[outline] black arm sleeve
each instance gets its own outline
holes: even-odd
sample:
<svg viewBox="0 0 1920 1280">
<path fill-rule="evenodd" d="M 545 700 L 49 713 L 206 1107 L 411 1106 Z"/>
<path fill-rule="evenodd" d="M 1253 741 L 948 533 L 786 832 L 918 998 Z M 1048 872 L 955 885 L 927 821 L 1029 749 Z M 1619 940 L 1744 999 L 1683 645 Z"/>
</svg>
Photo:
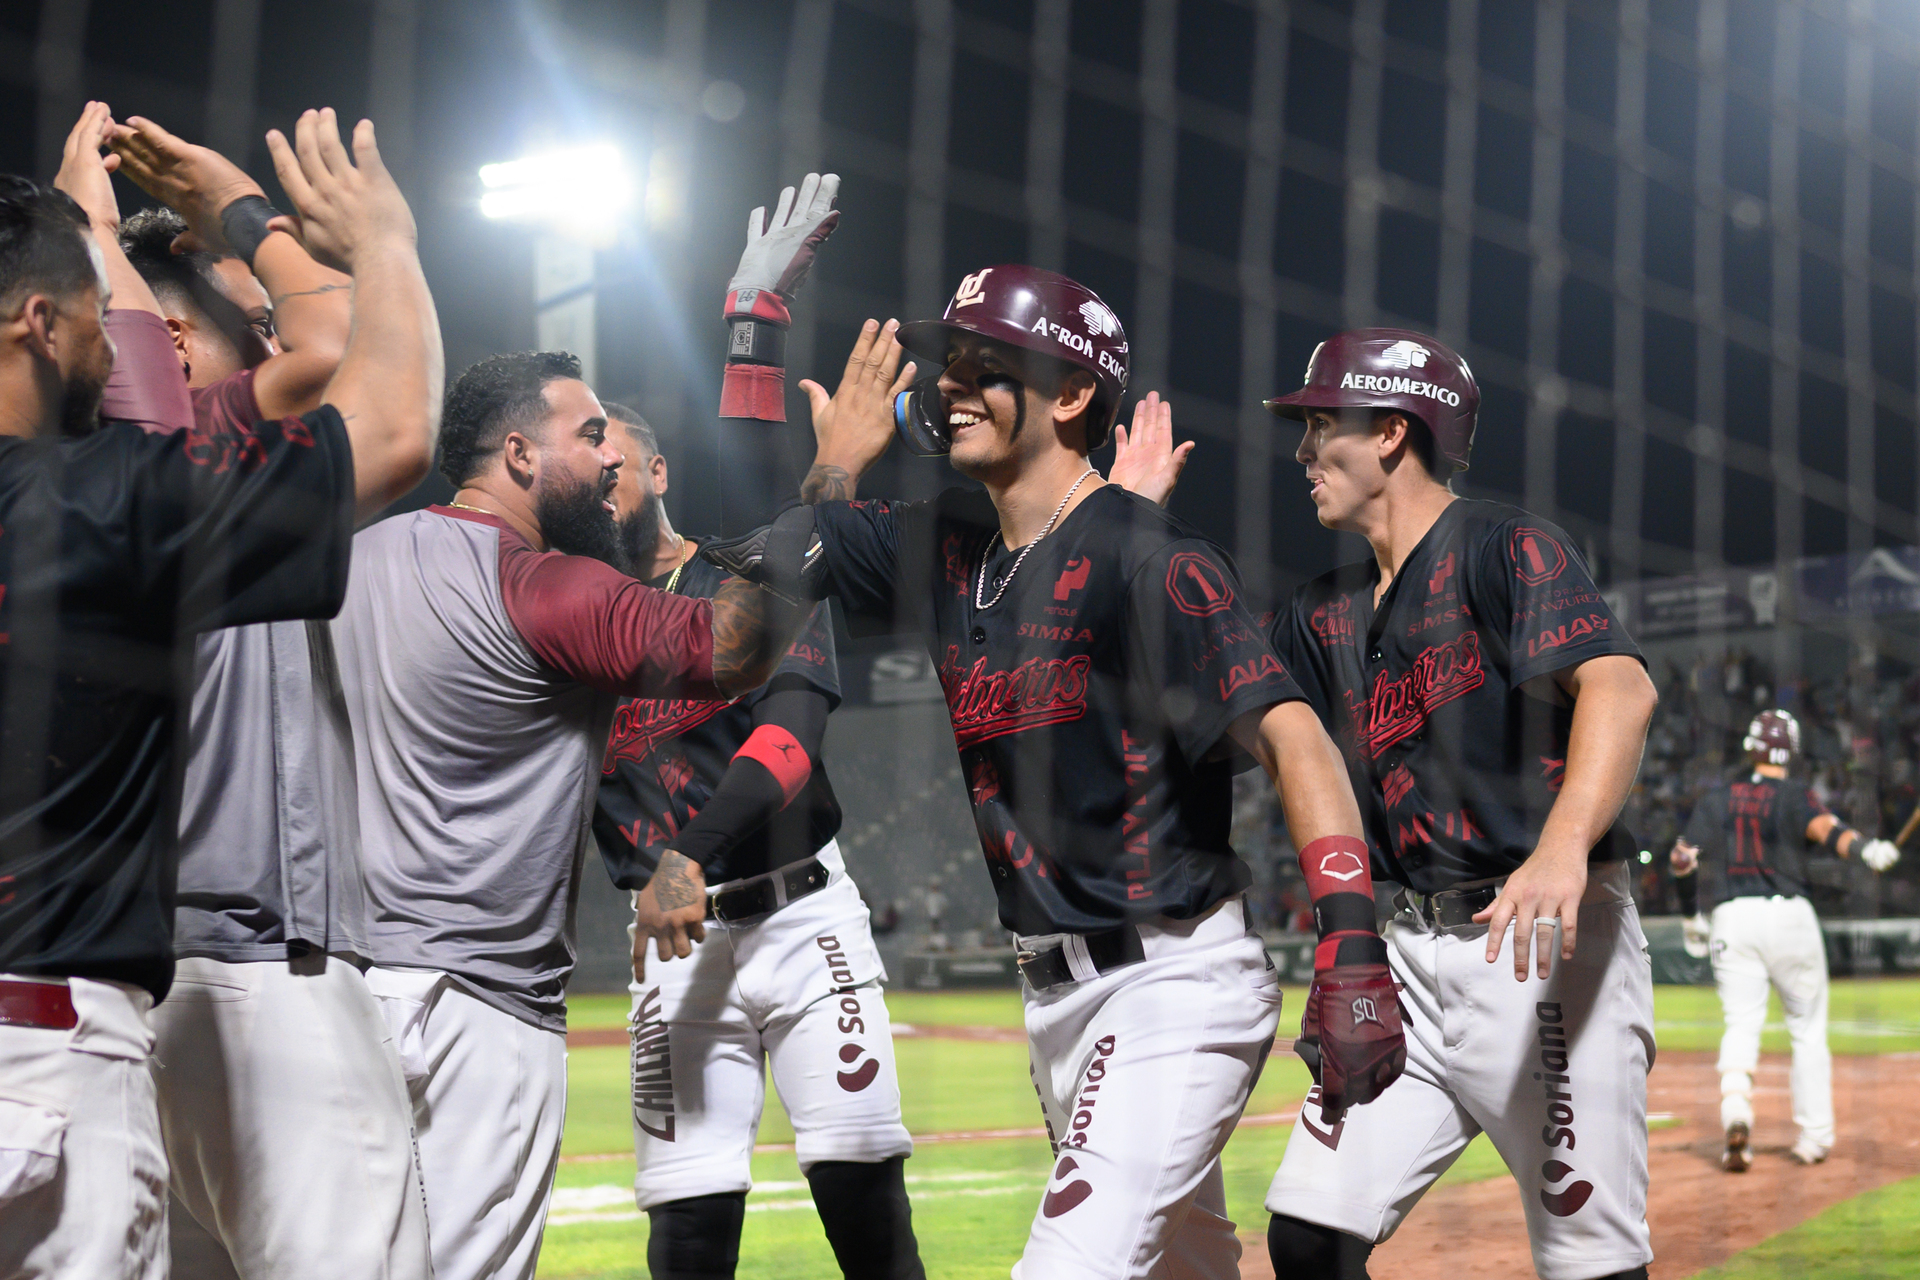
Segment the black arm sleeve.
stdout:
<svg viewBox="0 0 1920 1280">
<path fill-rule="evenodd" d="M 802 460 L 800 434 L 790 423 L 725 417 L 719 419 L 719 465 L 721 481 L 721 536 L 732 538 L 769 523 L 783 510 L 798 503 L 800 477 L 811 452 Z"/>
<path fill-rule="evenodd" d="M 1699 910 L 1699 873 L 1697 869 L 1687 874 L 1674 876 L 1676 890 L 1682 915 L 1689 916 L 1697 914 Z"/>
<path fill-rule="evenodd" d="M 672 842 L 672 848 L 704 867 L 769 821 L 786 803 L 781 785 L 767 768 L 753 759 L 735 757 L 706 805 Z M 830 705 L 827 694 L 798 674 L 777 674 L 754 708 L 754 726 L 775 725 L 788 731 L 805 749 L 811 766 L 817 769 Z"/>
</svg>

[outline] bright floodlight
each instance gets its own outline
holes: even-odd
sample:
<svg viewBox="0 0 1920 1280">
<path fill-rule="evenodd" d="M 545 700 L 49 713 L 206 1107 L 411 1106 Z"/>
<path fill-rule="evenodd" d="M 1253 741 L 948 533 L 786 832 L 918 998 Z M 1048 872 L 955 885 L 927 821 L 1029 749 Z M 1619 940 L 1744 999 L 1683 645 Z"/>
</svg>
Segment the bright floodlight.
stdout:
<svg viewBox="0 0 1920 1280">
<path fill-rule="evenodd" d="M 478 174 L 485 190 L 480 203 L 481 213 L 490 219 L 540 223 L 588 234 L 601 235 L 611 232 L 635 204 L 635 184 L 623 156 L 615 146 L 594 144 L 482 167 Z"/>
</svg>

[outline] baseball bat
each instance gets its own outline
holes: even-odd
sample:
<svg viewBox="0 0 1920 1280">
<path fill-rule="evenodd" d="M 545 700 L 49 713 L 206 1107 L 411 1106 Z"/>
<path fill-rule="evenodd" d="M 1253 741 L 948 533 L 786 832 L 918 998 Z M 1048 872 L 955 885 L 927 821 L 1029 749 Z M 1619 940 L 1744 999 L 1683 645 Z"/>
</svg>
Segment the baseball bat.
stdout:
<svg viewBox="0 0 1920 1280">
<path fill-rule="evenodd" d="M 1903 846 L 1906 842 L 1920 827 L 1920 805 L 1916 805 L 1914 812 L 1908 818 L 1893 842 L 1897 848 Z"/>
</svg>

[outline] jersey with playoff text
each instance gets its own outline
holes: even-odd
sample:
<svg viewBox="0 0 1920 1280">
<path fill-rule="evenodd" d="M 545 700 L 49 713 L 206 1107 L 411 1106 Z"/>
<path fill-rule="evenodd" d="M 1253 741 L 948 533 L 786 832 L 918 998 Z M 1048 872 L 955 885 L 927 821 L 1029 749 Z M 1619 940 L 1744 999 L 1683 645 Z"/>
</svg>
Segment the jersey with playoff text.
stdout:
<svg viewBox="0 0 1920 1280">
<path fill-rule="evenodd" d="M 1687 826 L 1686 840 L 1701 850 L 1701 905 L 1703 910 L 1735 896 L 1807 896 L 1809 887 L 1805 866 L 1808 825 L 1829 810 L 1804 784 L 1754 773 L 1738 780 L 1720 784 L 1702 795 Z"/>
<path fill-rule="evenodd" d="M 630 890 L 644 887 L 671 841 L 707 804 L 754 727 L 753 706 L 784 676 L 799 676 L 837 705 L 840 695 L 831 623 L 826 604 L 819 606 L 766 687 L 731 703 L 680 699 L 623 699 L 616 711 L 603 764 L 594 823 L 598 846 L 616 884 Z M 812 855 L 838 833 L 842 814 L 822 761 L 816 763 L 802 792 L 762 827 L 744 837 L 703 869 L 709 885 L 754 876 Z M 685 563 L 675 594 L 711 599 L 726 577 L 721 570 L 697 556 Z M 671 575 L 662 575 L 648 584 L 663 589 Z"/>
<path fill-rule="evenodd" d="M 1377 869 L 1386 877 L 1425 893 L 1510 873 L 1531 853 L 1564 776 L 1572 705 L 1552 681 L 1539 679 L 1601 655 L 1640 653 L 1600 594 L 1567 536 L 1552 524 L 1508 505 L 1462 499 L 1448 505 L 1402 566 L 1376 608 L 1379 567 L 1372 559 L 1338 568 L 1304 585 L 1271 623 L 1273 643 L 1343 751 L 1365 814 Z M 1615 861 L 1633 852 L 1632 835 L 1616 823 L 1591 851 L 1592 861 Z"/>
<path fill-rule="evenodd" d="M 1249 870 L 1229 846 L 1230 776 L 1238 766 L 1226 729 L 1240 715 L 1301 696 L 1245 607 L 1242 588 L 1224 551 L 1157 507 L 1113 485 L 1093 491 L 1027 554 L 997 604 L 975 607 L 980 574 L 989 602 L 1017 559 L 999 540 L 999 518 L 985 494 L 954 490 L 925 503 L 833 502 L 818 507 L 818 528 L 836 588 L 856 633 L 922 633 L 943 687 L 976 822 L 1005 927 L 1023 935 L 1094 932 L 1153 917 L 1193 918 L 1248 884 Z"/>
</svg>

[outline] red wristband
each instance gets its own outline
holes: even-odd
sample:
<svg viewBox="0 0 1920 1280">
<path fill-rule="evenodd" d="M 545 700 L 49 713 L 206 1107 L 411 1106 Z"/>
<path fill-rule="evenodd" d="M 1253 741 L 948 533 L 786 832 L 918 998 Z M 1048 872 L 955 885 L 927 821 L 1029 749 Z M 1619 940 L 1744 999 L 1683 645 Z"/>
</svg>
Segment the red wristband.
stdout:
<svg viewBox="0 0 1920 1280">
<path fill-rule="evenodd" d="M 811 761 L 805 749 L 787 729 L 775 724 L 766 724 L 755 728 L 734 758 L 747 758 L 759 763 L 771 773 L 782 789 L 784 804 L 790 804 L 805 786 L 811 774 Z"/>
<path fill-rule="evenodd" d="M 728 319 L 751 318 L 785 326 L 791 325 L 790 313 L 785 301 L 779 294 L 769 289 L 742 289 L 728 292 L 723 315 Z"/>
<path fill-rule="evenodd" d="M 729 363 L 724 370 L 719 416 L 723 418 L 750 419 L 768 422 L 786 423 L 784 369 L 777 366 Z"/>
<path fill-rule="evenodd" d="M 1311 842 L 1299 852 L 1299 861 L 1307 882 L 1310 897 L 1316 901 L 1325 895 L 1339 893 L 1354 893 L 1372 899 L 1368 846 L 1363 838 L 1336 834 L 1322 837 Z"/>
</svg>

